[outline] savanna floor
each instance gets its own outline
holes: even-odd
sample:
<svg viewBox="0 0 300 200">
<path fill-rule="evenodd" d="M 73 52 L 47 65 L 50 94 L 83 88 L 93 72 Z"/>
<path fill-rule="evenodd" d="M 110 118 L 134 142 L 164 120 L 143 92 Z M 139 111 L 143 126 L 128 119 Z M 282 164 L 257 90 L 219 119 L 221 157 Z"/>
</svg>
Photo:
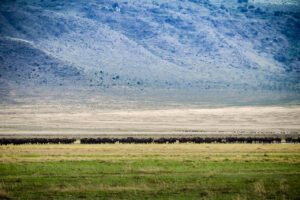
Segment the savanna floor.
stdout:
<svg viewBox="0 0 300 200">
<path fill-rule="evenodd" d="M 300 144 L 294 144 L 110 144 L 94 145 L 73 144 L 69 145 L 38 145 L 0 146 L 0 199 L 300 199 Z"/>
</svg>

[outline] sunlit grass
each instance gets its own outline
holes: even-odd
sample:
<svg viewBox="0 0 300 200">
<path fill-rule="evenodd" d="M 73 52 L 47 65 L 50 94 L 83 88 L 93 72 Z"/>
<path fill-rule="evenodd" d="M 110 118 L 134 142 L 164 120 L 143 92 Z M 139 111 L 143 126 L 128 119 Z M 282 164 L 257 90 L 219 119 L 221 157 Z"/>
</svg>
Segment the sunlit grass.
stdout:
<svg viewBox="0 0 300 200">
<path fill-rule="evenodd" d="M 1 156 L 0 161 L 0 194 L 3 198 L 24 199 L 153 199 L 281 199 L 297 199 L 300 194 L 299 190 L 300 184 L 300 145 L 284 144 L 143 144 L 139 145 L 131 144 L 76 145 L 34 145 L 4 146 L 0 147 Z"/>
</svg>

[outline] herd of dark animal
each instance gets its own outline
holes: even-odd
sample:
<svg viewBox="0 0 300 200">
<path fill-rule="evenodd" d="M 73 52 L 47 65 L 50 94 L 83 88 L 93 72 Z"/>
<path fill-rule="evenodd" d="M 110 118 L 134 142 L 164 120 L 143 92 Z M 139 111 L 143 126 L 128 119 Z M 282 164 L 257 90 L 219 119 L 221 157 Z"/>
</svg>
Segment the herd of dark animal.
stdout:
<svg viewBox="0 0 300 200">
<path fill-rule="evenodd" d="M 76 140 L 77 139 L 63 138 L 0 138 L 0 145 L 5 145 L 12 144 L 16 145 L 27 144 L 71 144 L 75 142 Z"/>
<path fill-rule="evenodd" d="M 110 144 L 117 143 L 134 143 L 139 144 L 155 143 L 159 144 L 174 143 L 280 143 L 284 142 L 289 143 L 300 143 L 300 136 L 299 138 L 295 138 L 289 137 L 284 139 L 277 137 L 183 137 L 173 138 L 175 137 L 168 138 L 164 137 L 160 138 L 138 138 L 129 137 L 125 138 L 84 138 L 80 140 L 81 144 L 99 144 L 112 143 Z"/>
<path fill-rule="evenodd" d="M 164 137 L 160 138 L 140 138 L 128 137 L 126 138 L 86 138 L 80 139 L 80 144 L 112 144 L 116 143 L 133 144 L 145 144 L 154 143 L 158 144 L 185 143 L 270 143 L 300 143 L 300 137 L 296 138 L 288 137 L 284 138 L 274 137 L 180 137 L 176 138 L 174 137 L 168 138 Z M 72 144 L 76 142 L 76 139 L 72 138 L 0 138 L 0 145 L 7 145 L 12 144 L 16 145 L 25 144 Z"/>
</svg>

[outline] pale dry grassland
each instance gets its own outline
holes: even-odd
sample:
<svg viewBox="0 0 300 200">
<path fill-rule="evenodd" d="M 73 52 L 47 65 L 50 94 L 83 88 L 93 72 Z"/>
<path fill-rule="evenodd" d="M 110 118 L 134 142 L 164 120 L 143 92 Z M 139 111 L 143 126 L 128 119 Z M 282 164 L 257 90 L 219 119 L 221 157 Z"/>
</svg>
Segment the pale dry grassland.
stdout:
<svg viewBox="0 0 300 200">
<path fill-rule="evenodd" d="M 300 145 L 296 144 L 98 144 L 92 145 L 73 144 L 69 145 L 27 145 L 13 146 L 15 145 L 0 146 L 0 162 L 31 162 L 52 161 L 75 160 L 122 160 L 130 158 L 131 159 L 148 159 L 152 158 L 184 160 L 192 159 L 216 161 L 228 160 L 235 161 L 272 161 L 290 163 L 300 163 Z"/>
<path fill-rule="evenodd" d="M 240 133 L 263 134 L 278 133 L 276 134 L 289 133 L 300 134 L 300 106 L 296 106 L 274 107 L 270 106 L 266 107 L 237 107 L 215 108 L 188 108 L 150 109 L 135 108 L 129 109 L 116 109 L 102 108 L 74 105 L 69 106 L 65 105 L 36 104 L 26 105 L 0 106 L 0 135 L 4 135 L 25 134 L 30 135 L 34 134 L 71 135 L 106 134 L 122 134 L 126 135 L 131 134 L 185 134 L 189 133 L 202 134 L 236 134 Z"/>
</svg>

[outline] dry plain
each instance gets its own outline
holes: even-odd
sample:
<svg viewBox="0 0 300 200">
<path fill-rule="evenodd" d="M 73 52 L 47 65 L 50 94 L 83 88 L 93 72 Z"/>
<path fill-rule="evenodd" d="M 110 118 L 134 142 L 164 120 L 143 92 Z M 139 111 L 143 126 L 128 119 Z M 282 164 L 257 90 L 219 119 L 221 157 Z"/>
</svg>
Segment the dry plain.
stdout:
<svg viewBox="0 0 300 200">
<path fill-rule="evenodd" d="M 281 107 L 271 106 L 233 107 L 205 108 L 183 107 L 175 107 L 162 109 L 156 108 L 132 108 L 128 109 L 122 108 L 112 108 L 92 107 L 79 105 L 41 104 L 22 105 L 5 106 L 1 106 L 0 113 L 0 135 L 7 135 L 23 134 L 28 135 L 36 134 L 45 135 L 66 135 L 113 134 L 122 134 L 126 135 L 135 134 L 186 134 L 190 133 L 197 134 L 255 134 L 298 134 L 300 131 L 300 106 L 285 106 Z"/>
</svg>

